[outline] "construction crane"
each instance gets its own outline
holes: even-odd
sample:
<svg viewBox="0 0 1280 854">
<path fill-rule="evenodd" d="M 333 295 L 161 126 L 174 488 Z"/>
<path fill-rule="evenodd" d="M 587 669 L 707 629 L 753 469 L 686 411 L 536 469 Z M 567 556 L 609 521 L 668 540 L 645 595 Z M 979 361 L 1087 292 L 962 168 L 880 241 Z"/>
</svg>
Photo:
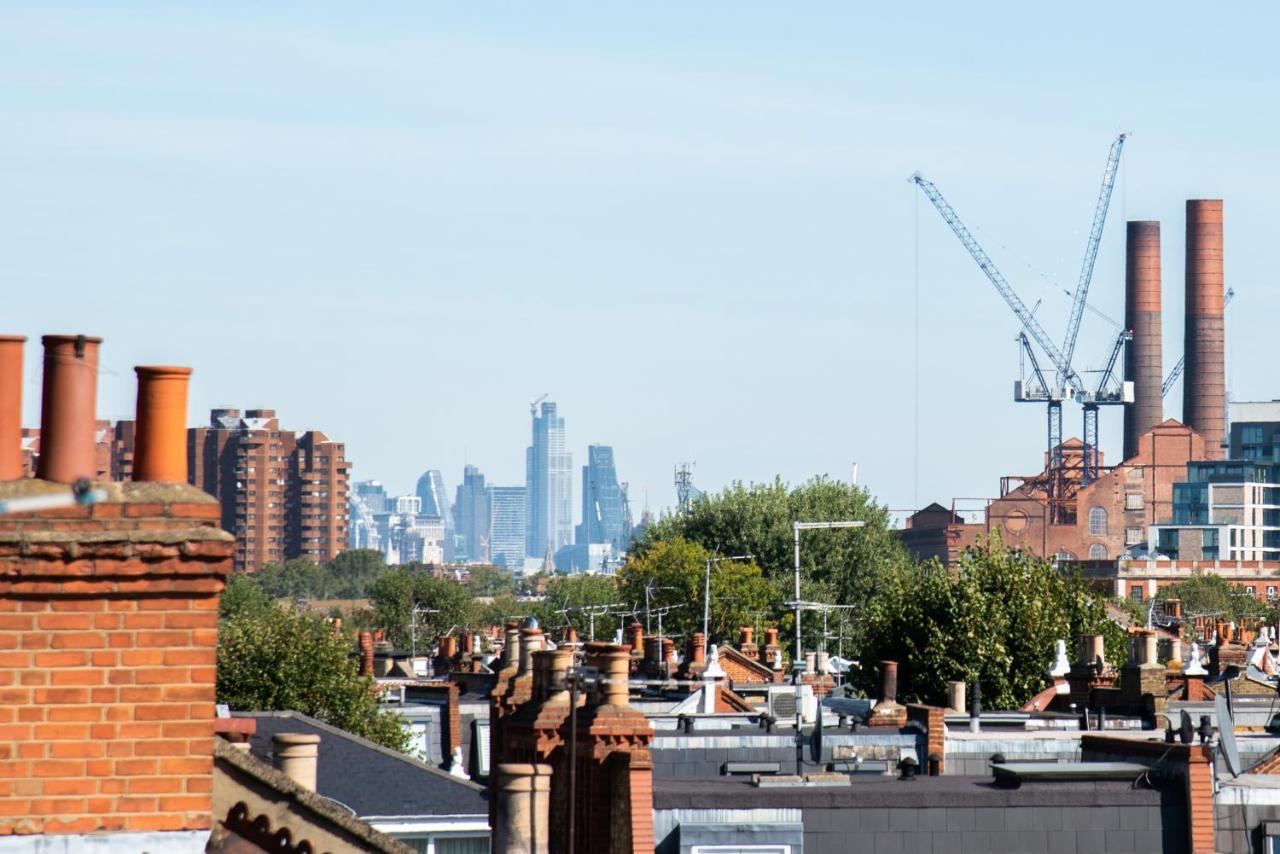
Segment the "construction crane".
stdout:
<svg viewBox="0 0 1280 854">
<path fill-rule="evenodd" d="M 1167 396 L 1182 374 L 1185 368 L 1185 354 L 1179 358 L 1171 371 L 1162 384 L 1162 397 Z M 1224 308 L 1229 305 L 1234 296 L 1234 290 L 1229 287 L 1225 294 L 1224 303 Z"/>
<path fill-rule="evenodd" d="M 1131 396 L 1131 387 L 1121 383 L 1119 389 L 1113 388 L 1112 375 L 1120 354 L 1131 335 L 1123 330 L 1113 346 L 1109 361 L 1096 390 L 1089 390 L 1072 364 L 1084 309 L 1122 151 L 1127 134 L 1121 133 L 1110 147 L 1071 312 L 1062 346 L 1058 347 L 1002 274 L 935 185 L 917 172 L 908 179 L 922 190 L 1024 327 L 1018 338 L 1024 370 L 1021 378 L 1015 385 L 1015 400 L 1022 402 L 1043 402 L 1047 405 L 1048 482 L 1047 487 L 1051 521 L 1065 522 L 1063 507 L 1066 489 L 1062 441 L 1062 402 L 1075 397 L 1084 407 L 1084 461 L 1082 479 L 1085 484 L 1097 477 L 1098 405 L 1124 403 Z M 1048 358 L 1056 372 L 1051 384 L 1040 366 L 1031 339 Z M 1033 368 L 1030 380 L 1024 368 L 1028 360 Z"/>
</svg>

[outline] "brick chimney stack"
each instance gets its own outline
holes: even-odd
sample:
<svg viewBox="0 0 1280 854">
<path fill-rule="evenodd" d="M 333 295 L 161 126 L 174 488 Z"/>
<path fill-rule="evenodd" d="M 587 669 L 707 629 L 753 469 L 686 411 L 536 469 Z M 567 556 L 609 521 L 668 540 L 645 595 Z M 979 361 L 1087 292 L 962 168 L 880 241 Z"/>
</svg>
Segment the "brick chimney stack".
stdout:
<svg viewBox="0 0 1280 854">
<path fill-rule="evenodd" d="M 115 851 L 198 847 L 211 826 L 216 645 L 219 596 L 232 565 L 234 539 L 219 528 L 220 508 L 215 499 L 184 483 L 101 483 L 104 500 L 50 510 L 0 515 L 0 650 L 0 715 L 7 711 L 0 767 L 0 837 L 12 834 L 108 834 Z M 94 407 L 98 338 L 46 336 L 46 389 L 40 469 L 46 477 L 63 483 L 93 473 Z M 48 494 L 50 485 L 32 479 L 0 483 L 0 500 Z"/>
</svg>

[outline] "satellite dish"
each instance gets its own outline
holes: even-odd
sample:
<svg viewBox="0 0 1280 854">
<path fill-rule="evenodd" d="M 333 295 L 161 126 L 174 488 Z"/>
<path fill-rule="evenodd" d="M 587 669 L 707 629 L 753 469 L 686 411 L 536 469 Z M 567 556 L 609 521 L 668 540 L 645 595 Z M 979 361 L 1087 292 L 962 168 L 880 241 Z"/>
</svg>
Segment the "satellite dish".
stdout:
<svg viewBox="0 0 1280 854">
<path fill-rule="evenodd" d="M 1220 745 L 1227 762 L 1228 769 L 1234 777 L 1238 777 L 1242 771 L 1242 765 L 1234 734 L 1234 723 L 1228 709 L 1226 699 L 1223 694 L 1217 694 L 1215 698 L 1215 708 L 1218 724 Z"/>
</svg>

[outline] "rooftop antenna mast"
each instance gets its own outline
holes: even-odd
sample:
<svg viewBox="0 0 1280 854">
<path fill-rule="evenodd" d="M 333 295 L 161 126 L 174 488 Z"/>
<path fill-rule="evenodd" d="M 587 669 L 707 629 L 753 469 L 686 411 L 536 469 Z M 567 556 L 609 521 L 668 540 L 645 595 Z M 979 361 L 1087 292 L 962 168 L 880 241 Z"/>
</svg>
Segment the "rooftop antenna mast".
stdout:
<svg viewBox="0 0 1280 854">
<path fill-rule="evenodd" d="M 695 463 L 685 462 L 679 464 L 675 470 L 675 484 L 677 492 L 677 506 L 678 514 L 682 516 L 688 515 L 690 507 L 693 490 L 691 471 L 692 467 Z"/>
</svg>

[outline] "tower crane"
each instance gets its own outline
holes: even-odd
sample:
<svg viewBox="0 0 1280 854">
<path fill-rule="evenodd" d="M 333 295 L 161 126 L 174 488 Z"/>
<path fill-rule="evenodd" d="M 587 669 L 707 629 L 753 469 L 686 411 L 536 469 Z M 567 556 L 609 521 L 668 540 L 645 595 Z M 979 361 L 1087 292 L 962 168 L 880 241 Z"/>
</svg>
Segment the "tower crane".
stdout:
<svg viewBox="0 0 1280 854">
<path fill-rule="evenodd" d="M 1098 472 L 1098 405 L 1129 402 L 1132 398 L 1131 386 L 1121 382 L 1117 389 L 1112 381 L 1115 365 L 1131 334 L 1125 329 L 1116 339 L 1107 365 L 1096 388 L 1090 390 L 1072 364 L 1077 339 L 1123 147 L 1127 134 L 1121 133 L 1113 142 L 1109 151 L 1078 283 L 1062 346 L 1058 347 L 1001 273 L 935 185 L 916 172 L 909 179 L 925 194 L 1021 323 L 1022 329 L 1018 337 L 1023 365 L 1030 361 L 1032 376 L 1025 374 L 1015 385 L 1015 400 L 1019 402 L 1044 402 L 1047 406 L 1048 482 L 1047 486 L 1051 521 L 1065 522 L 1064 504 L 1066 485 L 1062 447 L 1062 402 L 1074 398 L 1084 406 L 1084 462 L 1082 477 L 1084 484 L 1096 479 Z M 1055 372 L 1052 384 L 1040 368 L 1032 340 L 1049 360 Z"/>
</svg>

